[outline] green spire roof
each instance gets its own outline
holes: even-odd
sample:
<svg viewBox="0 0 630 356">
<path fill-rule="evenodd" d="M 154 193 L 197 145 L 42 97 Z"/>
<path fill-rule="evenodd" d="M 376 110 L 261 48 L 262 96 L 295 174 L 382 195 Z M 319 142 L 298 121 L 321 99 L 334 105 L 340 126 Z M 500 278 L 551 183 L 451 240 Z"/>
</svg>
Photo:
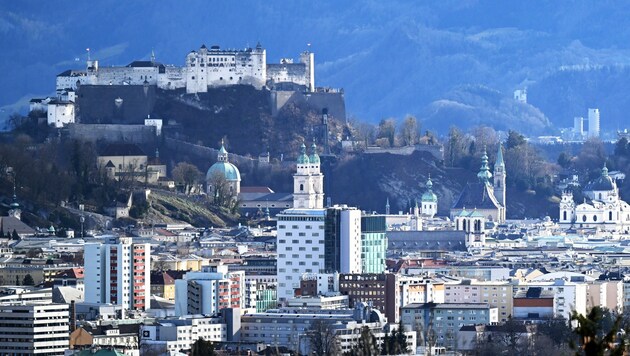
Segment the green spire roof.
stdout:
<svg viewBox="0 0 630 356">
<path fill-rule="evenodd" d="M 485 148 L 484 146 L 484 151 L 482 156 L 481 158 L 482 160 L 482 164 L 479 172 L 477 175 L 479 179 L 482 183 L 484 183 L 488 184 L 490 179 L 492 178 L 492 175 L 489 170 L 488 165 L 488 158 L 487 153 Z"/>
<path fill-rule="evenodd" d="M 608 177 L 608 169 L 606 163 L 604 163 L 604 167 L 602 169 L 602 177 Z"/>
<path fill-rule="evenodd" d="M 297 159 L 297 163 L 300 164 L 309 164 L 309 158 L 306 153 L 306 147 L 304 143 L 302 143 L 300 147 L 300 154 Z"/>
<path fill-rule="evenodd" d="M 499 144 L 496 161 L 495 162 L 495 167 L 498 166 L 505 166 L 505 165 L 502 152 L 502 145 L 500 142 Z"/>
<path fill-rule="evenodd" d="M 317 147 L 315 143 L 313 143 L 311 147 L 311 150 L 312 152 L 309 158 L 310 162 L 311 163 L 315 163 L 319 164 L 320 162 L 320 158 L 318 154 L 317 153 Z"/>
</svg>

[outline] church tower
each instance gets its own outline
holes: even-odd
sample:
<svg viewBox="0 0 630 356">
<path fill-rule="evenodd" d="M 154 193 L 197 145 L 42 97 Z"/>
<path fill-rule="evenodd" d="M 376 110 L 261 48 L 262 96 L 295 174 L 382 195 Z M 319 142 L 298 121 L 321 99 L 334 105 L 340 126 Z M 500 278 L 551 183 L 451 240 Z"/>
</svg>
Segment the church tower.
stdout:
<svg viewBox="0 0 630 356">
<path fill-rule="evenodd" d="M 297 169 L 294 175 L 293 207 L 301 209 L 319 209 L 323 208 L 323 201 L 324 197 L 323 190 L 323 175 L 320 171 L 320 159 L 317 153 L 315 144 L 312 145 L 312 153 L 310 157 L 306 154 L 306 147 L 303 142 L 301 146 L 301 152 L 297 159 Z"/>
<path fill-rule="evenodd" d="M 502 149 L 502 145 L 500 142 L 494 167 L 494 193 L 495 197 L 500 204 L 504 207 L 506 207 L 506 179 L 505 164 L 503 158 Z"/>
<path fill-rule="evenodd" d="M 427 190 L 422 196 L 422 214 L 431 218 L 433 218 L 437 214 L 437 210 L 438 200 L 436 194 L 432 190 L 433 184 L 429 174 L 428 182 L 427 180 L 426 185 Z"/>
</svg>

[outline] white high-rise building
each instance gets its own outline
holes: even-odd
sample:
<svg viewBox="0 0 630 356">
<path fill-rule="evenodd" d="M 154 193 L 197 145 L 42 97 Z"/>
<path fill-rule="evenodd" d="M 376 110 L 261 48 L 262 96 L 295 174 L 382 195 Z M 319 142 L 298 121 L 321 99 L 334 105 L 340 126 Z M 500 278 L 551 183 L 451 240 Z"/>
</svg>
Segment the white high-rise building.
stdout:
<svg viewBox="0 0 630 356">
<path fill-rule="evenodd" d="M 323 176 L 320 171 L 320 167 L 315 145 L 311 156 L 306 156 L 306 148 L 303 144 L 297 162 L 297 171 L 294 175 L 294 208 L 285 210 L 277 216 L 278 220 L 277 250 L 278 254 L 278 300 L 283 301 L 294 297 L 294 289 L 299 288 L 301 277 L 306 274 L 329 273 L 361 273 L 361 213 L 358 209 L 345 206 L 335 206 L 323 209 Z"/>
<path fill-rule="evenodd" d="M 217 314 L 221 309 L 228 308 L 245 308 L 245 271 L 236 271 L 228 272 L 228 265 L 219 265 L 203 266 L 202 271 L 185 273 L 184 278 L 175 281 L 175 312 L 178 316 L 199 314 L 210 315 Z"/>
<path fill-rule="evenodd" d="M 574 125 L 573 129 L 575 133 L 575 135 L 579 138 L 583 138 L 585 133 L 584 130 L 584 121 L 585 121 L 583 117 L 574 117 Z"/>
<path fill-rule="evenodd" d="M 588 111 L 588 136 L 589 138 L 594 137 L 599 137 L 600 135 L 600 114 L 599 109 L 595 108 L 589 108 Z"/>
<path fill-rule="evenodd" d="M 18 302 L 0 304 L 0 354 L 5 355 L 64 355 L 64 351 L 69 348 L 69 309 L 67 304 L 34 303 Z"/>
<path fill-rule="evenodd" d="M 136 309 L 141 310 L 148 309 L 150 305 L 150 245 L 145 243 L 133 243 L 131 238 L 122 237 L 118 238 L 112 238 L 104 243 L 86 243 L 84 256 L 85 264 L 85 301 L 91 303 L 109 303 L 121 306 L 125 309 Z"/>
</svg>

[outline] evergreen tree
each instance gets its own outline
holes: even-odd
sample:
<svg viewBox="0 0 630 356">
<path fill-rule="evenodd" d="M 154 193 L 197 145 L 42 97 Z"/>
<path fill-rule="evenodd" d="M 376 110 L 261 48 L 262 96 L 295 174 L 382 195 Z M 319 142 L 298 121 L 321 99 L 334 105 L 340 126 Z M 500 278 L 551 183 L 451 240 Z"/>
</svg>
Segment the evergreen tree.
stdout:
<svg viewBox="0 0 630 356">
<path fill-rule="evenodd" d="M 575 310 L 571 316 L 571 321 L 577 322 L 577 326 L 573 331 L 578 337 L 578 341 L 577 345 L 572 339 L 570 343 L 571 348 L 577 351 L 576 355 L 597 356 L 604 355 L 619 356 L 623 355 L 625 350 L 625 346 L 623 342 L 616 342 L 617 333 L 619 332 L 622 319 L 619 315 L 615 317 L 612 326 L 606 325 L 607 314 L 611 313 L 597 305 L 591 309 L 587 315 L 578 314 Z"/>
<path fill-rule="evenodd" d="M 33 277 L 29 274 L 27 274 L 24 278 L 22 284 L 22 285 L 27 286 L 34 286 L 35 284 Z"/>
<path fill-rule="evenodd" d="M 213 342 L 204 340 L 203 338 L 199 337 L 192 346 L 191 355 L 194 356 L 215 356 L 216 354 Z"/>
<path fill-rule="evenodd" d="M 20 240 L 20 238 L 16 230 L 14 229 L 11 236 L 12 240 Z"/>
</svg>

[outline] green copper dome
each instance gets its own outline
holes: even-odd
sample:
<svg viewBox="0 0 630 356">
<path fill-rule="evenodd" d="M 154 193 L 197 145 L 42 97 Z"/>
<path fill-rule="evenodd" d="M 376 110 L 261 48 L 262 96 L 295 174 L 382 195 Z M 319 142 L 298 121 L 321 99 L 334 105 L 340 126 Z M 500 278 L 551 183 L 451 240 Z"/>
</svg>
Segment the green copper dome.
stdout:
<svg viewBox="0 0 630 356">
<path fill-rule="evenodd" d="M 297 163 L 300 164 L 309 164 L 309 158 L 307 154 L 306 153 L 306 147 L 304 143 L 303 142 L 300 148 L 300 152 L 301 152 L 297 159 Z"/>
<path fill-rule="evenodd" d="M 309 158 L 310 163 L 315 163 L 319 164 L 320 162 L 320 158 L 318 154 L 317 153 L 317 147 L 315 143 L 313 143 L 311 147 L 312 152 Z"/>
<path fill-rule="evenodd" d="M 433 184 L 429 176 L 427 183 L 426 182 L 427 191 L 423 194 L 421 198 L 422 202 L 437 202 L 437 197 L 432 191 Z"/>
<path fill-rule="evenodd" d="M 220 149 L 217 156 L 217 162 L 210 167 L 207 172 L 206 176 L 206 180 L 210 180 L 214 175 L 219 174 L 229 181 L 240 181 L 241 179 L 239 170 L 236 166 L 229 162 L 228 157 L 228 153 L 225 148 L 223 140 L 222 140 Z"/>
<path fill-rule="evenodd" d="M 212 178 L 216 174 L 220 174 L 225 177 L 226 180 L 231 181 L 241 181 L 240 173 L 237 167 L 231 163 L 227 162 L 217 162 L 210 167 L 207 172 L 206 177 L 207 180 Z"/>
</svg>

